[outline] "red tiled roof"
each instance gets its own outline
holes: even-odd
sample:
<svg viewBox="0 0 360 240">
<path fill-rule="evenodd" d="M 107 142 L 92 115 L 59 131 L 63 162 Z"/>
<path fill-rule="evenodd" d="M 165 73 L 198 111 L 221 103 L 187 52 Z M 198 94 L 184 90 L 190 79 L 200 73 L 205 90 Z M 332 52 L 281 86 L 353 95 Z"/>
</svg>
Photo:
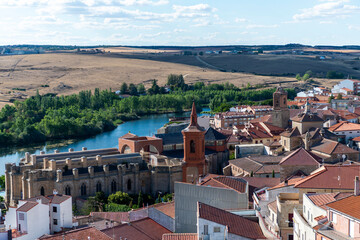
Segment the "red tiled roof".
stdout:
<svg viewBox="0 0 360 240">
<path fill-rule="evenodd" d="M 80 240 L 86 240 L 90 238 L 90 239 L 105 240 L 110 240 L 113 238 L 110 236 L 108 236 L 102 232 L 93 227 L 87 227 L 83 228 L 77 229 L 54 235 L 49 235 L 43 236 L 39 238 L 40 240 L 44 239 L 55 240 L 75 240 L 73 239 Z"/>
<path fill-rule="evenodd" d="M 325 218 L 328 218 L 326 216 L 322 215 L 319 216 L 314 218 L 315 221 L 319 221 Z"/>
<path fill-rule="evenodd" d="M 198 240 L 198 236 L 197 233 L 170 233 L 168 234 L 164 234 L 162 238 L 162 240 Z"/>
<path fill-rule="evenodd" d="M 295 165 L 302 166 L 315 165 L 319 165 L 319 161 L 321 161 L 321 158 L 308 151 L 303 148 L 299 148 L 289 155 L 282 159 L 279 165 L 290 165 L 294 166 Z"/>
<path fill-rule="evenodd" d="M 121 239 L 119 238 L 130 240 L 161 240 L 163 235 L 167 233 L 171 233 L 170 231 L 154 221 L 150 218 L 146 218 L 141 220 L 135 221 L 128 224 L 124 224 L 111 228 L 102 230 L 103 233 L 110 237 L 116 237 L 113 239 Z"/>
<path fill-rule="evenodd" d="M 324 193 L 322 194 L 308 194 L 308 197 L 316 206 L 321 207 L 325 209 L 325 205 L 329 203 L 345 197 L 347 197 L 353 193 Z"/>
<path fill-rule="evenodd" d="M 138 136 L 129 132 L 130 133 L 127 133 L 124 135 L 119 138 L 134 138 L 138 137 Z"/>
<path fill-rule="evenodd" d="M 163 203 L 154 205 L 154 208 L 168 216 L 172 218 L 175 218 L 175 202 L 171 202 L 167 203 Z"/>
<path fill-rule="evenodd" d="M 297 122 L 323 122 L 323 119 L 319 117 L 319 116 L 315 114 L 301 113 L 296 116 L 292 117 L 291 120 Z"/>
<path fill-rule="evenodd" d="M 324 189 L 343 189 L 352 190 L 354 187 L 354 182 L 355 176 L 359 176 L 360 172 L 360 165 L 343 165 L 341 166 L 325 165 L 313 172 L 312 174 L 297 182 L 294 187 L 297 188 L 301 188 Z"/>
<path fill-rule="evenodd" d="M 329 131 L 335 132 L 348 131 L 359 131 L 360 129 L 360 124 L 353 123 L 349 122 L 341 122 L 329 127 Z"/>
<path fill-rule="evenodd" d="M 238 192 L 243 193 L 246 191 L 246 187 L 247 183 L 246 181 L 240 178 L 233 177 L 227 176 L 222 176 L 224 177 L 220 177 L 212 178 L 206 181 L 207 182 L 200 183 L 200 185 L 207 186 L 217 187 L 222 188 L 232 189 Z"/>
<path fill-rule="evenodd" d="M 270 114 L 266 115 L 264 115 L 264 116 L 253 119 L 250 121 L 251 123 L 258 122 L 272 123 L 272 115 Z"/>
<path fill-rule="evenodd" d="M 59 194 L 55 194 L 57 195 L 40 196 L 35 197 L 27 199 L 25 200 L 27 201 L 36 202 L 37 199 L 41 199 L 42 204 L 48 204 L 52 203 L 55 204 L 59 204 L 71 198 L 71 196 Z"/>
<path fill-rule="evenodd" d="M 16 210 L 22 212 L 27 212 L 37 205 L 39 204 L 36 202 L 27 202 L 25 203 Z"/>
<path fill-rule="evenodd" d="M 351 140 L 353 141 L 360 141 L 360 136 L 358 137 L 356 137 Z"/>
<path fill-rule="evenodd" d="M 335 202 L 330 203 L 326 205 L 329 208 L 337 211 L 356 219 L 360 220 L 360 196 L 355 196 L 353 195 L 346 198 L 341 199 Z"/>
<path fill-rule="evenodd" d="M 273 187 L 279 184 L 280 182 L 280 178 L 273 178 L 255 177 L 239 177 L 248 182 L 249 187 L 251 186 L 259 189 L 265 187 Z"/>
<path fill-rule="evenodd" d="M 254 239 L 267 239 L 263 234 L 261 229 L 258 223 L 254 222 L 243 217 L 239 216 L 218 208 L 213 207 L 209 205 L 199 202 L 198 205 L 199 218 L 205 219 L 228 227 L 228 232 L 233 234 L 247 238 Z"/>
<path fill-rule="evenodd" d="M 339 143 L 339 142 L 328 139 L 323 139 L 320 143 L 312 147 L 311 148 L 312 151 L 323 153 L 330 155 L 335 154 L 353 153 L 357 153 L 359 152 L 355 150 L 346 146 L 346 145 Z"/>
<path fill-rule="evenodd" d="M 284 187 L 291 186 L 295 185 L 297 182 L 303 179 L 302 177 L 296 177 L 289 179 L 287 183 L 287 185 L 285 182 L 281 182 L 281 183 L 267 190 L 271 190 Z"/>
</svg>

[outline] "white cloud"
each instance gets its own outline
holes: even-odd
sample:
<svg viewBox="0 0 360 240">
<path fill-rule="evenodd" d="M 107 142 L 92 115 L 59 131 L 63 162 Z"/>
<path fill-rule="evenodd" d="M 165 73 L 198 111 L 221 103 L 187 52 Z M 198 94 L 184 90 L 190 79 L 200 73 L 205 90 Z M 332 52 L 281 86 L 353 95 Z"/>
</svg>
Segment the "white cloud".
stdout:
<svg viewBox="0 0 360 240">
<path fill-rule="evenodd" d="M 360 31 L 360 25 L 349 25 L 348 28 L 349 30 L 353 30 Z"/>
<path fill-rule="evenodd" d="M 246 27 L 247 29 L 262 28 L 277 28 L 278 26 L 277 24 L 269 25 L 253 24 L 248 25 Z"/>
<path fill-rule="evenodd" d="M 248 20 L 244 18 L 235 18 L 235 22 L 239 23 L 244 22 L 248 22 Z"/>
<path fill-rule="evenodd" d="M 353 13 L 360 12 L 360 6 L 346 4 L 349 0 L 327 0 L 327 1 L 316 5 L 311 8 L 306 9 L 302 9 L 300 13 L 294 15 L 293 18 L 296 21 L 310 20 L 316 18 L 321 18 L 340 17 L 344 17 L 349 15 Z"/>
</svg>

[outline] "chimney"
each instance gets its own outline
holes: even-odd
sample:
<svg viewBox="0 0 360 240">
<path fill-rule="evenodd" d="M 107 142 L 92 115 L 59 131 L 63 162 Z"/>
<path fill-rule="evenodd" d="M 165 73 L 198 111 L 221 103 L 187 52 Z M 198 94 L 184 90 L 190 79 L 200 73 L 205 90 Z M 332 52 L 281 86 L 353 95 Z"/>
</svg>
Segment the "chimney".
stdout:
<svg viewBox="0 0 360 240">
<path fill-rule="evenodd" d="M 288 180 L 286 180 L 288 179 L 284 180 L 284 185 L 287 186 L 288 186 Z"/>
<path fill-rule="evenodd" d="M 355 176 L 354 187 L 354 194 L 355 196 L 359 196 L 360 194 L 360 187 L 359 176 Z"/>
</svg>

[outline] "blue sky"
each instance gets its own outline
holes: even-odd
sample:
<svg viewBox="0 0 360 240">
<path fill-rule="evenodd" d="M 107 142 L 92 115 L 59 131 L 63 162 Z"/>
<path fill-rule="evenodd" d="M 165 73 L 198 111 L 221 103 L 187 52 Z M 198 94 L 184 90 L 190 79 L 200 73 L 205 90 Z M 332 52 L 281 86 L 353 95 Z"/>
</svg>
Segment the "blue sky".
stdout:
<svg viewBox="0 0 360 240">
<path fill-rule="evenodd" d="M 11 44 L 50 44 L 73 45 L 99 45 L 104 44 L 123 45 L 219 45 L 242 44 L 246 45 L 259 44 L 278 44 L 297 43 L 313 45 L 360 45 L 360 0 L 354 0 L 183 0 L 0 0 L 0 45 Z"/>
</svg>

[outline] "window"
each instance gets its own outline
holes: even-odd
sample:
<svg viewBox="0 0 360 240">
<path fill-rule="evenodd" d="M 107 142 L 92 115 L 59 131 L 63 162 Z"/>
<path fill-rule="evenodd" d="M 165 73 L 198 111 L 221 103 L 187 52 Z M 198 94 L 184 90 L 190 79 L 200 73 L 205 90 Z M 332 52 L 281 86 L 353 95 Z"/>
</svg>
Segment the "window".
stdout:
<svg viewBox="0 0 360 240">
<path fill-rule="evenodd" d="M 293 215 L 294 214 L 290 213 L 288 215 L 288 227 L 293 227 Z"/>
<path fill-rule="evenodd" d="M 53 225 L 58 225 L 58 220 L 57 219 L 53 219 Z"/>
<path fill-rule="evenodd" d="M 190 153 L 195 153 L 195 142 L 196 141 L 192 140 L 190 142 Z"/>
<path fill-rule="evenodd" d="M 114 179 L 111 183 L 111 193 L 115 193 L 117 190 L 117 185 L 115 180 Z"/>
<path fill-rule="evenodd" d="M 214 227 L 214 234 L 216 232 L 220 232 L 220 227 Z"/>
<path fill-rule="evenodd" d="M 337 223 L 337 215 L 336 214 L 332 212 L 332 219 L 333 223 Z"/>
<path fill-rule="evenodd" d="M 86 192 L 86 185 L 84 182 L 81 186 L 81 196 L 83 196 L 87 195 Z"/>
<path fill-rule="evenodd" d="M 130 191 L 132 186 L 131 187 L 132 183 L 130 179 L 128 179 L 127 183 L 127 187 L 128 191 Z"/>
<path fill-rule="evenodd" d="M 349 220 L 349 236 L 352 238 L 354 238 L 354 221 Z"/>
<path fill-rule="evenodd" d="M 204 235 L 208 235 L 208 225 L 204 225 Z"/>
<path fill-rule="evenodd" d="M 44 196 L 45 194 L 45 192 L 44 187 L 41 187 L 40 191 L 40 195 Z"/>
<path fill-rule="evenodd" d="M 24 220 L 24 213 L 19 213 L 19 220 Z"/>
<path fill-rule="evenodd" d="M 101 182 L 99 180 L 96 185 L 96 192 L 101 192 L 102 190 Z"/>
<path fill-rule="evenodd" d="M 68 184 L 65 188 L 65 195 L 71 195 L 71 189 L 69 185 Z"/>
<path fill-rule="evenodd" d="M 57 213 L 57 207 L 55 206 L 53 206 L 53 212 L 56 213 Z"/>
</svg>

